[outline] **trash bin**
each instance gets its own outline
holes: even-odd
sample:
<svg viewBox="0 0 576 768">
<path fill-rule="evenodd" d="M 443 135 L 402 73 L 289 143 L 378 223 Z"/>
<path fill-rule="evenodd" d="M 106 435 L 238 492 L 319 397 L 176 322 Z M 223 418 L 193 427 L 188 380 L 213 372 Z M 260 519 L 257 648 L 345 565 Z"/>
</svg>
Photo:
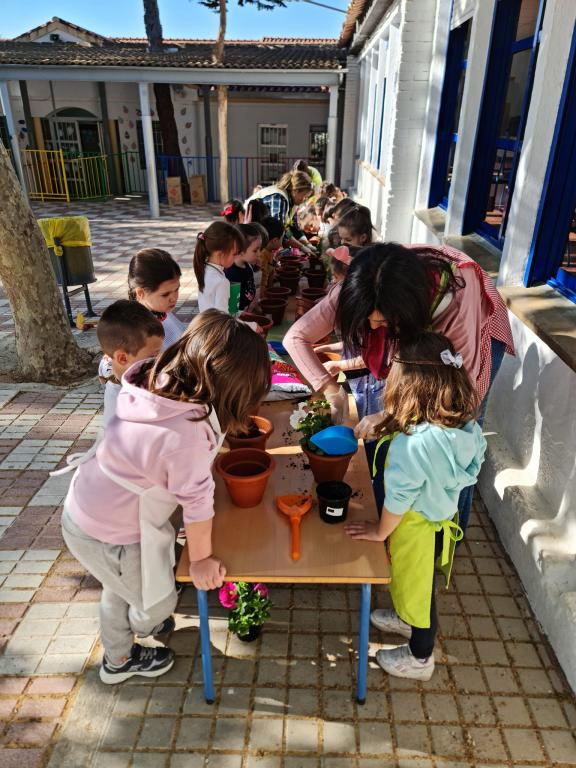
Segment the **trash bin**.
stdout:
<svg viewBox="0 0 576 768">
<path fill-rule="evenodd" d="M 87 284 L 94 283 L 96 279 L 91 252 L 91 239 L 88 218 L 80 216 L 51 218 L 38 219 L 38 223 L 43 235 L 50 254 L 51 261 L 58 284 L 62 287 L 66 309 L 71 323 L 73 322 L 72 314 L 69 297 L 83 290 L 86 300 L 88 316 L 94 316 Z M 71 286 L 79 286 L 71 291 L 67 290 Z"/>
</svg>

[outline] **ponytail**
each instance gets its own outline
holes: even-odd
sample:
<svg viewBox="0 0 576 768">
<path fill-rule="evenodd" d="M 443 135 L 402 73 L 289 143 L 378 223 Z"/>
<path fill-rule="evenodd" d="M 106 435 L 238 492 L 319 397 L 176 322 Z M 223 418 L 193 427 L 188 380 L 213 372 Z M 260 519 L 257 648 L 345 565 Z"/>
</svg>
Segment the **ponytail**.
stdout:
<svg viewBox="0 0 576 768">
<path fill-rule="evenodd" d="M 246 248 L 246 242 L 244 236 L 237 226 L 225 222 L 215 221 L 205 231 L 198 234 L 193 259 L 193 266 L 199 290 L 203 291 L 205 287 L 205 275 L 206 265 L 211 255 L 216 251 L 230 252 L 236 245 L 238 252 L 243 252 Z"/>
<path fill-rule="evenodd" d="M 137 301 L 136 289 L 141 288 L 148 292 L 155 292 L 162 283 L 181 277 L 181 270 L 178 264 L 167 251 L 156 248 L 142 249 L 131 259 L 128 270 L 128 297 L 130 301 Z"/>
</svg>

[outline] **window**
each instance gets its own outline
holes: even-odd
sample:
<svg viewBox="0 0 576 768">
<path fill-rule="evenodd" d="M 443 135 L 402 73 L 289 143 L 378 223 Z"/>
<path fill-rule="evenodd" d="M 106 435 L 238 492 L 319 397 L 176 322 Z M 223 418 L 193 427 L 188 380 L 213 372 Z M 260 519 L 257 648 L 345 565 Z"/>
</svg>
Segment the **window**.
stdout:
<svg viewBox="0 0 576 768">
<path fill-rule="evenodd" d="M 157 120 L 153 120 L 152 123 L 154 150 L 156 157 L 164 154 L 163 149 L 163 141 L 160 126 L 160 122 Z M 146 164 L 142 123 L 141 119 L 138 119 L 136 122 L 138 149 L 140 166 L 141 170 L 146 168 Z"/>
<path fill-rule="evenodd" d="M 314 167 L 324 176 L 325 172 L 326 157 L 328 137 L 326 125 L 311 125 L 309 131 L 309 148 L 308 159 L 310 164 Z"/>
<path fill-rule="evenodd" d="M 429 207 L 441 206 L 447 207 L 451 183 L 456 145 L 458 138 L 458 128 L 467 67 L 467 61 L 472 22 L 469 20 L 450 32 L 441 102 L 429 200 Z"/>
<path fill-rule="evenodd" d="M 576 303 L 576 134 L 574 130 L 576 123 L 576 28 L 573 37 L 563 91 L 556 121 L 555 130 L 538 213 L 533 241 L 529 256 L 524 283 L 529 286 L 546 282 Z"/>
<path fill-rule="evenodd" d="M 504 241 L 508 215 L 529 105 L 545 0 L 497 0 L 493 23 L 489 62 L 486 69 L 481 111 L 464 217 L 464 232 L 477 231 L 501 248 Z"/>
<path fill-rule="evenodd" d="M 271 184 L 280 178 L 286 169 L 287 145 L 287 125 L 269 124 L 261 124 L 258 126 L 259 134 L 259 162 L 260 168 L 259 183 L 265 186 Z"/>
</svg>

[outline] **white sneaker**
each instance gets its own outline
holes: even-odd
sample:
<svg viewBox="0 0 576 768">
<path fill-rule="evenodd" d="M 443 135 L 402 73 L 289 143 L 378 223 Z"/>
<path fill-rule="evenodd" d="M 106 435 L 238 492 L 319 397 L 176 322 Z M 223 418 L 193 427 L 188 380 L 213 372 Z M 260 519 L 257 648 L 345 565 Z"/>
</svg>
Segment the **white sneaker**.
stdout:
<svg viewBox="0 0 576 768">
<path fill-rule="evenodd" d="M 377 609 L 371 612 L 370 619 L 371 624 L 379 630 L 403 636 L 403 637 L 411 638 L 412 629 L 410 625 L 405 622 L 397 615 L 393 609 Z"/>
<path fill-rule="evenodd" d="M 426 661 L 422 661 L 414 657 L 411 652 L 408 643 L 391 649 L 382 649 L 376 652 L 376 660 L 383 670 L 392 676 L 427 681 L 432 677 L 435 666 L 434 658 L 432 654 Z"/>
</svg>

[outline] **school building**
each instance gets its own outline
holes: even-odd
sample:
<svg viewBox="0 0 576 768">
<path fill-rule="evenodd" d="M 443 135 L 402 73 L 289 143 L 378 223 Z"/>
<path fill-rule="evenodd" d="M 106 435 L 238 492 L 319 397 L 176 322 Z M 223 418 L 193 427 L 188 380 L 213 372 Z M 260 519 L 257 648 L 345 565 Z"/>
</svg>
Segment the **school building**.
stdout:
<svg viewBox="0 0 576 768">
<path fill-rule="evenodd" d="M 382 239 L 418 243 L 447 243 L 464 250 L 494 276 L 509 308 L 517 355 L 506 358 L 492 392 L 485 428 L 489 449 L 478 487 L 535 611 L 571 683 L 576 689 L 576 404 L 576 164 L 576 2 L 566 0 L 352 0 L 339 42 L 347 52 L 341 180 L 361 200 L 372 209 Z"/>
</svg>

